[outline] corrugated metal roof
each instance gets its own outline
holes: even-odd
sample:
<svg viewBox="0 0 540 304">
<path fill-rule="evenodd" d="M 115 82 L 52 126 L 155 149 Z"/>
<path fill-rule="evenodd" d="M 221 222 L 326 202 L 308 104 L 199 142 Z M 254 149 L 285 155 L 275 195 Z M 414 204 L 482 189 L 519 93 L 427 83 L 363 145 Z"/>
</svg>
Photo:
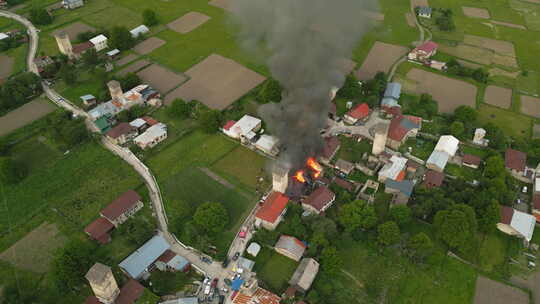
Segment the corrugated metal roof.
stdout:
<svg viewBox="0 0 540 304">
<path fill-rule="evenodd" d="M 453 136 L 451 135 L 444 135 L 439 138 L 439 139 L 434 149 L 436 151 L 440 151 L 448 153 L 450 156 L 454 156 L 458 149 L 459 144 L 459 140 Z"/>
<path fill-rule="evenodd" d="M 275 246 L 275 248 L 279 248 L 287 251 L 296 256 L 300 258 L 303 254 L 306 248 L 306 246 L 299 240 L 294 237 L 285 235 L 282 235 L 278 241 Z"/>
<path fill-rule="evenodd" d="M 168 249 L 170 248 L 170 244 L 160 235 L 156 235 L 151 239 L 121 262 L 118 266 L 123 269 L 133 278 L 137 278 L 160 256 Z"/>
<path fill-rule="evenodd" d="M 414 187 L 414 183 L 412 181 L 408 180 L 398 181 L 391 179 L 387 179 L 385 182 L 385 186 L 388 188 L 396 189 L 400 191 L 402 193 L 408 196 L 411 196 Z"/>
<path fill-rule="evenodd" d="M 308 290 L 309 289 L 317 274 L 319 269 L 319 263 L 311 258 L 304 258 L 300 263 L 289 282 L 289 284 L 298 286 L 304 290 Z"/>
<path fill-rule="evenodd" d="M 187 298 L 182 298 L 171 300 L 164 301 L 159 303 L 160 304 L 198 304 L 198 298 L 196 297 L 185 297 Z"/>
<path fill-rule="evenodd" d="M 436 166 L 442 170 L 444 170 L 445 167 L 449 159 L 449 154 L 444 152 L 438 151 L 433 151 L 426 163 L 427 164 L 432 164 Z"/>
<path fill-rule="evenodd" d="M 394 155 L 390 158 L 390 162 L 384 165 L 383 167 L 379 172 L 378 176 L 381 177 L 393 179 L 397 179 L 400 172 L 404 170 L 406 168 L 406 164 L 408 160 L 409 159 L 401 157 Z"/>
<path fill-rule="evenodd" d="M 514 210 L 511 222 L 511 227 L 518 231 L 527 241 L 531 241 L 535 227 L 536 219 L 533 215 L 519 211 L 520 210 Z"/>
<path fill-rule="evenodd" d="M 387 97 L 393 98 L 397 101 L 400 97 L 401 88 L 401 84 L 396 82 L 392 82 L 387 84 L 387 86 L 383 96 L 386 98 Z"/>
</svg>

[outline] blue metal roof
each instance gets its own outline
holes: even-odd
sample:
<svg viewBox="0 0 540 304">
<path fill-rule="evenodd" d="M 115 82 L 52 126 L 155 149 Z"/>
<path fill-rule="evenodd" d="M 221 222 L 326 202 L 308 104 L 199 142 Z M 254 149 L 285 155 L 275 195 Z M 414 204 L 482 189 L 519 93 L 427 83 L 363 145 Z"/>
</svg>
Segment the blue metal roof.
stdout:
<svg viewBox="0 0 540 304">
<path fill-rule="evenodd" d="M 189 261 L 183 257 L 178 255 L 176 255 L 172 260 L 168 262 L 168 265 L 174 269 L 178 271 L 182 271 L 189 263 Z"/>
<path fill-rule="evenodd" d="M 416 128 L 419 128 L 419 124 L 416 123 L 408 119 L 406 118 L 408 117 L 403 117 L 405 118 L 400 121 L 401 126 L 406 129 L 409 130 Z"/>
<path fill-rule="evenodd" d="M 156 235 L 151 239 L 121 262 L 119 266 L 133 278 L 139 278 L 144 271 L 160 256 L 168 249 L 170 248 L 170 244 L 160 235 Z"/>
<path fill-rule="evenodd" d="M 243 283 L 245 281 L 239 277 L 232 281 L 231 288 L 234 291 L 238 291 Z"/>
<path fill-rule="evenodd" d="M 396 82 L 390 82 L 392 83 L 388 83 L 387 87 L 384 93 L 384 98 L 389 97 L 394 99 L 397 100 L 400 98 L 401 86 L 401 84 Z"/>
<path fill-rule="evenodd" d="M 396 99 L 391 98 L 387 97 L 386 97 L 382 99 L 381 106 L 385 106 L 390 108 L 392 107 L 399 106 L 399 105 Z"/>
<path fill-rule="evenodd" d="M 385 186 L 389 188 L 397 189 L 398 190 L 402 193 L 408 196 L 411 196 L 413 190 L 414 184 L 412 181 L 408 180 L 398 181 L 388 178 L 385 182 Z"/>
<path fill-rule="evenodd" d="M 83 100 L 87 100 L 96 99 L 96 97 L 90 94 L 85 95 L 79 97 Z"/>
</svg>

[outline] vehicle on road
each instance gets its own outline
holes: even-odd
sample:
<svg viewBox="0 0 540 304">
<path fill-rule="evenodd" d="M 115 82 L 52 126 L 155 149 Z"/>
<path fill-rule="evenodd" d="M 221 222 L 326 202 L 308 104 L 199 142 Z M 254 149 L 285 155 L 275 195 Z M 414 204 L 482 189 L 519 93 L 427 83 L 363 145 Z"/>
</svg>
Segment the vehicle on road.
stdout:
<svg viewBox="0 0 540 304">
<path fill-rule="evenodd" d="M 225 300 L 225 296 L 224 295 L 220 295 L 219 298 L 219 304 L 223 304 Z"/>
<path fill-rule="evenodd" d="M 206 285 L 204 291 L 204 293 L 207 297 L 210 293 L 211 289 L 210 285 Z"/>
<path fill-rule="evenodd" d="M 232 281 L 230 279 L 226 278 L 225 277 L 224 282 L 225 284 L 229 286 L 232 285 Z"/>
<path fill-rule="evenodd" d="M 212 262 L 212 259 L 209 258 L 204 256 L 201 256 L 200 260 L 208 264 L 212 264 L 213 260 Z"/>
<path fill-rule="evenodd" d="M 239 258 L 240 254 L 240 252 L 236 252 L 233 257 L 232 260 L 235 261 Z"/>
<path fill-rule="evenodd" d="M 218 280 L 218 278 L 214 278 L 211 284 L 212 289 L 213 288 L 217 288 L 216 287 L 218 283 L 219 278 Z"/>
<path fill-rule="evenodd" d="M 227 267 L 230 261 L 227 257 L 222 263 L 222 267 L 224 268 L 228 268 Z"/>
</svg>

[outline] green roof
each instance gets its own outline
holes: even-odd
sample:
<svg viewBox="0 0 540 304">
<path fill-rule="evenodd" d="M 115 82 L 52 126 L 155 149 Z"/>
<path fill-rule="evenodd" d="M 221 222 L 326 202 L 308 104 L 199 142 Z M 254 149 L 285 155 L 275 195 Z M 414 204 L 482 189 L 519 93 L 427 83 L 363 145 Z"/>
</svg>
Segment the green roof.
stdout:
<svg viewBox="0 0 540 304">
<path fill-rule="evenodd" d="M 111 128 L 109 121 L 107 117 L 103 116 L 94 122 L 95 124 L 100 130 L 103 133 L 107 131 Z"/>
</svg>

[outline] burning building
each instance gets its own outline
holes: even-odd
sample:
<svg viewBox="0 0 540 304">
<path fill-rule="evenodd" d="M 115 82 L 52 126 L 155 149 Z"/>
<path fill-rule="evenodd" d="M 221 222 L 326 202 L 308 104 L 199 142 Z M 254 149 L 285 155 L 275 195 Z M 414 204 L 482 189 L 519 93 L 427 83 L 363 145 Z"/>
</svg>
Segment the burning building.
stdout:
<svg viewBox="0 0 540 304">
<path fill-rule="evenodd" d="M 284 193 L 293 200 L 298 200 L 308 195 L 313 189 L 315 180 L 321 178 L 323 173 L 323 167 L 316 161 L 314 157 L 309 157 L 299 169 L 294 170 L 290 170 L 278 163 L 274 164 L 272 173 L 273 179 L 273 190 L 279 192 Z"/>
</svg>

